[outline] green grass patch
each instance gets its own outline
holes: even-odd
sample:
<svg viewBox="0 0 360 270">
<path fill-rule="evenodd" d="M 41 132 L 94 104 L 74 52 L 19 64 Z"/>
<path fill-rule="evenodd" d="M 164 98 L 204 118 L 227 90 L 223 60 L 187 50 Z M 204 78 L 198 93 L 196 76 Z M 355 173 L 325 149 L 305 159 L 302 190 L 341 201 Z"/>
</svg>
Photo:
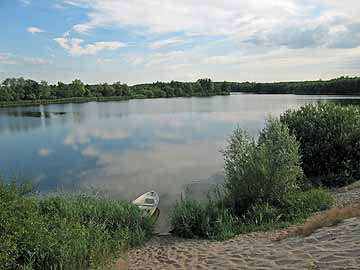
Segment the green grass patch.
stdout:
<svg viewBox="0 0 360 270">
<path fill-rule="evenodd" d="M 27 185 L 19 185 L 15 182 L 10 184 L 0 181 L 0 269 L 24 269 L 28 270 L 35 269 L 86 269 L 99 267 L 119 256 L 125 249 L 142 243 L 151 236 L 153 229 L 153 223 L 149 218 L 143 217 L 139 209 L 130 203 L 87 195 L 59 195 L 48 197 L 34 196 Z"/>
</svg>

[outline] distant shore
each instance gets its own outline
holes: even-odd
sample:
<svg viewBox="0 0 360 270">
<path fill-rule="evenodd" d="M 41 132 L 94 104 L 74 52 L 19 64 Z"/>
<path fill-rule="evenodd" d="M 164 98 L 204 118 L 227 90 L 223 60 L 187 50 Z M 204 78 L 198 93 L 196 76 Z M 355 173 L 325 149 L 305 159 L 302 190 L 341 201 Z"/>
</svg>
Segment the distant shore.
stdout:
<svg viewBox="0 0 360 270">
<path fill-rule="evenodd" d="M 99 102 L 123 101 L 125 101 L 136 99 L 154 99 L 163 98 L 168 99 L 173 98 L 196 97 L 202 97 L 223 96 L 230 95 L 230 93 L 220 93 L 222 94 L 210 95 L 206 96 L 202 95 L 185 96 L 171 97 L 155 97 L 133 96 L 122 96 L 100 97 L 76 97 L 68 98 L 54 99 L 34 100 L 30 100 L 32 101 L 27 100 L 11 102 L 0 102 L 0 108 L 27 106 L 49 105 L 54 104 L 67 104 L 76 103 Z"/>
</svg>

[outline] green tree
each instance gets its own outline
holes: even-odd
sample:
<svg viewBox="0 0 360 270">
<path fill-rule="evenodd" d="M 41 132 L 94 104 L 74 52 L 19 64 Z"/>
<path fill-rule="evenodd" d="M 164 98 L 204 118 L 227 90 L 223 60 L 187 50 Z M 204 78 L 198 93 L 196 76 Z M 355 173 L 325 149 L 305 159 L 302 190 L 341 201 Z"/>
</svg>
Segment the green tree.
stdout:
<svg viewBox="0 0 360 270">
<path fill-rule="evenodd" d="M 341 106 L 333 104 L 320 104 L 316 105 L 307 105 L 298 110 L 290 110 L 281 116 L 281 120 L 284 124 L 288 125 L 292 134 L 299 138 L 302 147 L 300 147 L 305 175 L 315 184 L 320 184 L 332 187 L 337 186 L 344 186 L 360 178 L 360 140 L 360 108 L 357 106 Z"/>
<path fill-rule="evenodd" d="M 210 78 L 206 78 L 204 79 L 199 79 L 198 81 L 201 86 L 202 89 L 204 94 L 207 95 L 209 95 L 214 92 L 214 85 Z"/>
<path fill-rule="evenodd" d="M 8 87 L 2 86 L 0 86 L 0 102 L 4 102 L 11 101 L 13 98 L 11 94 L 10 95 Z"/>
<path fill-rule="evenodd" d="M 71 92 L 71 96 L 74 97 L 81 97 L 85 95 L 86 91 L 85 86 L 81 81 L 82 80 L 77 79 L 73 81 L 72 82 L 69 86 L 70 89 L 68 90 Z"/>
<path fill-rule="evenodd" d="M 39 90 L 40 88 L 40 93 L 39 98 L 44 99 L 49 99 L 51 96 L 51 88 L 46 81 L 42 80 L 40 83 Z"/>
<path fill-rule="evenodd" d="M 294 135 L 290 135 L 288 128 L 278 120 L 271 118 L 267 120 L 266 126 L 261 133 L 257 144 L 245 131 L 237 128 L 229 138 L 228 145 L 224 150 L 225 164 L 225 188 L 229 202 L 237 214 L 242 214 L 253 205 L 267 203 L 274 206 L 277 206 L 284 202 L 288 194 L 296 190 L 299 185 L 299 181 L 303 175 L 301 165 L 299 150 L 299 144 Z"/>
</svg>

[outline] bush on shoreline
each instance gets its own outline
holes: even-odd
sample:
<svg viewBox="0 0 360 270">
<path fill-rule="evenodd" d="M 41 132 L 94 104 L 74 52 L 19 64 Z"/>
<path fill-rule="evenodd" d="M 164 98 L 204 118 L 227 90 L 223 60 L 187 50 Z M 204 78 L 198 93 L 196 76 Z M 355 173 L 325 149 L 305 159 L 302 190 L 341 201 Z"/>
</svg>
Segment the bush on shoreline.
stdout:
<svg viewBox="0 0 360 270">
<path fill-rule="evenodd" d="M 299 191 L 289 194 L 282 206 L 276 207 L 268 203 L 251 205 L 241 216 L 235 214 L 221 202 L 216 203 L 212 201 L 206 202 L 199 202 L 191 200 L 183 200 L 177 203 L 172 212 L 170 218 L 174 234 L 180 237 L 189 238 L 201 238 L 215 240 L 226 240 L 238 234 L 288 227 L 289 225 L 304 222 L 311 214 L 331 208 L 335 205 L 335 200 L 332 194 L 328 191 L 320 189 L 314 189 L 306 192 Z"/>
<path fill-rule="evenodd" d="M 228 145 L 224 151 L 225 165 L 225 186 L 226 198 L 234 212 L 241 215 L 253 205 L 258 204 L 264 204 L 268 203 L 275 206 L 281 204 L 288 193 L 296 191 L 299 187 L 300 181 L 303 175 L 301 165 L 299 153 L 299 144 L 294 136 L 289 134 L 287 126 L 281 123 L 277 119 L 269 118 L 264 129 L 260 132 L 261 133 L 257 144 L 242 129 L 236 129 L 230 137 L 228 141 Z"/>
<path fill-rule="evenodd" d="M 282 123 L 286 124 L 289 128 L 290 132 L 296 136 L 300 142 L 300 152 L 302 157 L 303 169 L 305 174 L 311 181 L 314 185 L 323 185 L 329 187 L 338 187 L 348 185 L 360 178 L 360 107 L 356 106 L 343 106 L 332 104 L 319 104 L 315 105 L 307 105 L 298 110 L 289 110 L 280 117 Z"/>
<path fill-rule="evenodd" d="M 258 142 L 251 138 L 242 129 L 236 129 L 232 134 L 224 151 L 225 163 L 225 175 L 224 194 L 215 201 L 211 199 L 207 202 L 202 203 L 184 200 L 177 203 L 171 215 L 171 223 L 175 234 L 182 237 L 191 238 L 195 237 L 222 240 L 227 239 L 237 234 L 260 230 L 264 230 L 288 226 L 289 224 L 301 222 L 313 213 L 328 209 L 334 205 L 334 198 L 328 191 L 321 189 L 312 189 L 302 192 L 301 187 L 305 186 L 299 151 L 300 146 L 294 135 L 290 134 L 288 127 L 277 119 L 269 118 L 264 129 L 260 133 Z"/>
<path fill-rule="evenodd" d="M 5 270 L 16 269 L 86 269 L 99 266 L 118 256 L 123 249 L 143 243 L 152 234 L 153 224 L 149 218 L 143 217 L 140 211 L 136 206 L 124 202 L 84 195 L 73 196 L 67 195 L 41 198 L 31 194 L 31 189 L 26 185 L 20 185 L 16 182 L 8 184 L 0 179 L 0 268 Z"/>
</svg>

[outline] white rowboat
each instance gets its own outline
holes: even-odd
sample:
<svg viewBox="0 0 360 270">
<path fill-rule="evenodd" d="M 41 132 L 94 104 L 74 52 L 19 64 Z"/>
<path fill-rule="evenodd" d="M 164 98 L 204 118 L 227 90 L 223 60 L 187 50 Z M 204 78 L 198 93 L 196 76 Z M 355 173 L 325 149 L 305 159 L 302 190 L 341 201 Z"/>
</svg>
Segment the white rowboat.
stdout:
<svg viewBox="0 0 360 270">
<path fill-rule="evenodd" d="M 158 206 L 159 202 L 159 198 L 158 194 L 154 191 L 150 191 L 146 193 L 145 193 L 136 199 L 132 202 L 133 204 L 138 206 L 142 211 L 143 209 L 144 215 L 146 215 L 153 216 Z"/>
</svg>

